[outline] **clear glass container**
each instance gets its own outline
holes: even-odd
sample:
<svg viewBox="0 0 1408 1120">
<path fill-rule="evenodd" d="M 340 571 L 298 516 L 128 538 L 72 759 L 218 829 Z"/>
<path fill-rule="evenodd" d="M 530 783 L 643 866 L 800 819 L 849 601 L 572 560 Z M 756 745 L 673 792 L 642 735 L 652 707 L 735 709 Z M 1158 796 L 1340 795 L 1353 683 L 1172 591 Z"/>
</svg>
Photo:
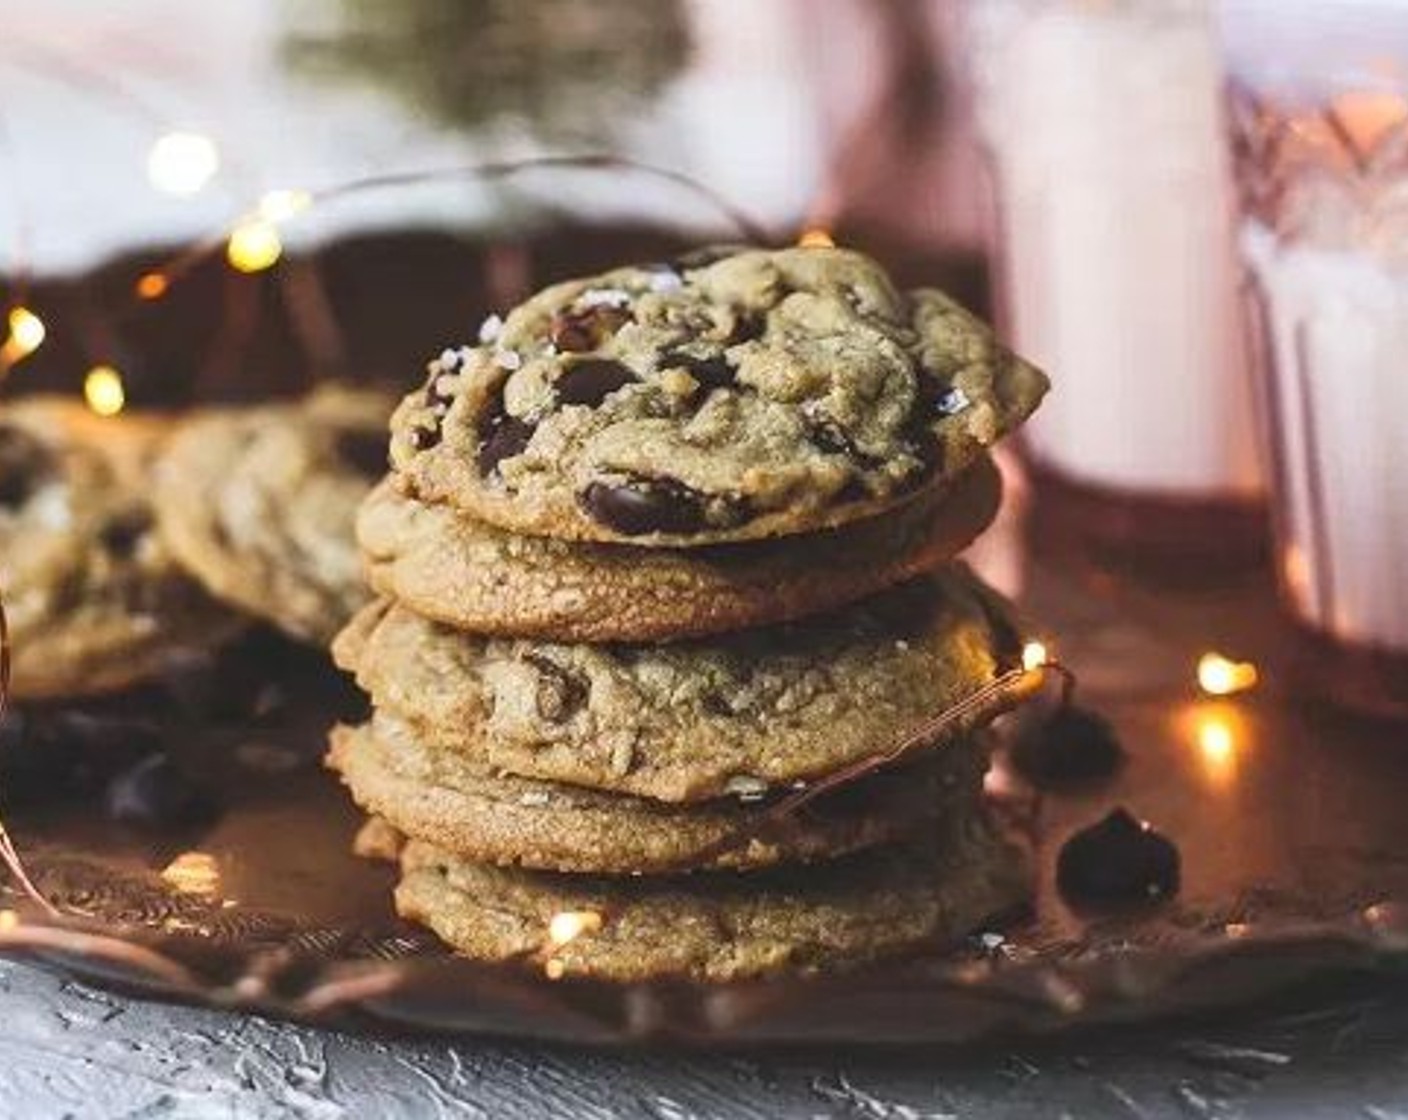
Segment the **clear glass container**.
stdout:
<svg viewBox="0 0 1408 1120">
<path fill-rule="evenodd" d="M 1309 678 L 1328 694 L 1371 712 L 1408 716 L 1408 4 L 1403 0 L 1348 0 L 1315 4 L 1230 0 L 1224 6 L 1232 144 L 1242 201 L 1241 246 L 1253 280 L 1262 344 L 1263 383 L 1271 449 L 1277 565 L 1285 602 L 1307 636 Z"/>
<path fill-rule="evenodd" d="M 975 114 L 992 175 L 999 315 L 1016 348 L 1051 371 L 1055 387 L 1029 429 L 1028 447 L 1047 484 L 1038 491 L 1038 516 L 1047 494 L 1059 493 L 1062 524 L 1080 521 L 1108 545 L 1161 554 L 1206 567 L 1256 556 L 1265 548 L 1260 503 L 1262 483 L 1234 229 L 1235 206 L 1224 136 L 1220 61 L 1209 4 L 1200 0 L 975 0 L 964 8 Z"/>
</svg>

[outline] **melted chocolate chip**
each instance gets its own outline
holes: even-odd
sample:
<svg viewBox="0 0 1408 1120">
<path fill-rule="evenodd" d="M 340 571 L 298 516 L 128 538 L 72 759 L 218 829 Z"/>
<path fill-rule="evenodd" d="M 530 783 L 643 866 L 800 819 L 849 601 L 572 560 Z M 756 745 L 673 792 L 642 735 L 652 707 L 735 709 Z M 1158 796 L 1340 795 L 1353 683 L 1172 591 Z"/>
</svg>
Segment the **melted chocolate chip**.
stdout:
<svg viewBox="0 0 1408 1120">
<path fill-rule="evenodd" d="M 814 416 L 806 419 L 808 440 L 823 453 L 843 455 L 862 469 L 873 469 L 881 464 L 880 460 L 859 448 L 850 436 L 839 424 L 828 418 Z M 843 495 L 842 500 L 869 496 L 858 480 L 853 478 L 846 483 L 849 488 L 859 487 L 859 492 L 847 497 Z"/>
<path fill-rule="evenodd" d="M 676 479 L 636 477 L 620 483 L 592 482 L 580 496 L 581 504 L 596 521 L 624 535 L 633 536 L 654 533 L 687 534 L 700 531 L 707 526 L 704 496 Z"/>
<path fill-rule="evenodd" d="M 387 445 L 384 435 L 352 429 L 339 429 L 334 436 L 334 452 L 341 463 L 357 474 L 368 479 L 377 479 L 387 471 Z"/>
<path fill-rule="evenodd" d="M 697 357 L 680 350 L 670 350 L 662 354 L 659 363 L 662 368 L 684 368 L 700 386 L 702 392 L 731 387 L 735 382 L 737 372 L 721 353 L 704 357 Z"/>
<path fill-rule="evenodd" d="M 442 377 L 446 376 L 444 372 L 438 369 L 431 372 L 425 385 L 423 397 L 426 406 L 432 408 L 439 408 L 448 407 L 452 397 L 440 390 L 440 384 Z"/>
<path fill-rule="evenodd" d="M 1034 719 L 1022 728 L 1013 746 L 1012 759 L 1017 770 L 1038 788 L 1056 789 L 1094 783 L 1111 777 L 1125 761 L 1125 754 L 1111 725 L 1098 714 L 1071 704 L 1059 707 L 1047 717 Z"/>
<path fill-rule="evenodd" d="M 1057 884 L 1062 896 L 1072 903 L 1108 906 L 1134 905 L 1158 900 L 1174 895 L 1180 887 L 1181 861 L 1177 846 L 1121 808 L 1112 812 L 1101 821 L 1075 834 L 1062 847 L 1057 860 Z"/>
<path fill-rule="evenodd" d="M 108 815 L 115 820 L 148 828 L 180 828 L 203 822 L 214 815 L 214 804 L 208 795 L 165 753 L 155 753 L 115 777 L 108 786 L 105 803 Z"/>
<path fill-rule="evenodd" d="M 807 433 L 809 441 L 820 450 L 829 454 L 838 454 L 857 460 L 864 458 L 847 433 L 831 420 L 814 418 L 807 421 Z"/>
<path fill-rule="evenodd" d="M 539 672 L 535 700 L 536 710 L 541 718 L 558 723 L 567 721 L 585 704 L 590 692 L 590 682 L 579 674 L 571 671 L 542 655 L 529 654 L 523 659 Z"/>
<path fill-rule="evenodd" d="M 559 404 L 598 407 L 610 394 L 636 381 L 636 375 L 631 369 L 620 362 L 608 359 L 590 358 L 576 362 L 567 368 L 554 385 Z"/>
<path fill-rule="evenodd" d="M 131 557 L 143 535 L 150 531 L 153 525 L 151 514 L 146 510 L 129 510 L 111 518 L 103 526 L 99 534 L 99 543 L 111 555 L 123 559 Z"/>
<path fill-rule="evenodd" d="M 758 339 L 762 336 L 766 328 L 767 323 L 765 314 L 739 309 L 736 314 L 734 326 L 727 340 L 727 345 L 733 345 Z"/>
<path fill-rule="evenodd" d="M 12 426 L 0 426 L 0 507 L 17 508 L 38 488 L 39 480 L 52 469 L 52 460 L 47 448 L 27 432 Z"/>
<path fill-rule="evenodd" d="M 442 434 L 437 426 L 426 426 L 422 425 L 411 429 L 410 440 L 412 447 L 416 450 L 427 450 L 437 445 L 442 438 Z"/>
<path fill-rule="evenodd" d="M 495 472 L 503 461 L 521 454 L 526 448 L 534 432 L 534 426 L 506 413 L 501 413 L 491 421 L 479 449 L 477 460 L 481 472 L 487 476 Z"/>
<path fill-rule="evenodd" d="M 594 350 L 607 338 L 632 319 L 632 314 L 627 308 L 608 305 L 600 305 L 577 310 L 562 311 L 554 316 L 549 329 L 550 340 L 559 352 L 578 353 Z"/>
</svg>

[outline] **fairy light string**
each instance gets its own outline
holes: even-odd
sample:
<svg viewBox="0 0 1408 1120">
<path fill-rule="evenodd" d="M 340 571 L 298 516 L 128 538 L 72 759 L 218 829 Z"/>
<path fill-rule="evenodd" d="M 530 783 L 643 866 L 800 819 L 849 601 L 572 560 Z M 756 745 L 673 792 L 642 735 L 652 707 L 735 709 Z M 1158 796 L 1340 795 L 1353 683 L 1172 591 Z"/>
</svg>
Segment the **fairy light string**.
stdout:
<svg viewBox="0 0 1408 1120">
<path fill-rule="evenodd" d="M 693 852 L 680 871 L 712 862 L 787 824 L 799 812 L 818 798 L 906 759 L 913 754 L 967 729 L 968 721 L 996 707 L 1005 708 L 1022 693 L 1040 686 L 1048 670 L 1061 680 L 1060 705 L 1072 703 L 1077 679 L 1074 671 L 1053 657 L 1041 643 L 1027 642 L 1022 660 L 947 708 L 934 715 L 887 750 L 862 757 L 806 786 L 760 808 L 738 827 L 700 852 Z M 1040 662 L 1028 654 L 1035 647 L 1040 649 Z"/>
</svg>

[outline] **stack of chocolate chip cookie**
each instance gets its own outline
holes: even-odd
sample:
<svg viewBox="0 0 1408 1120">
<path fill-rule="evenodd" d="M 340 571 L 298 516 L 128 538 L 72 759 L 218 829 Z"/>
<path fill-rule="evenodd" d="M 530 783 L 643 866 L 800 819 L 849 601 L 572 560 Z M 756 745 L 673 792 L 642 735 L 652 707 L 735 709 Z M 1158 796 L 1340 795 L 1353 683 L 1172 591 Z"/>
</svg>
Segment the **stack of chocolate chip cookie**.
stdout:
<svg viewBox="0 0 1408 1120">
<path fill-rule="evenodd" d="M 721 980 L 832 970 L 952 941 L 1025 897 L 1026 871 L 981 809 L 982 729 L 1018 692 L 992 687 L 1021 645 L 1003 603 L 952 558 L 992 520 L 1000 492 L 985 450 L 1033 411 L 1047 385 L 1043 375 L 1001 348 L 983 325 L 937 291 L 897 292 L 877 265 L 852 251 L 721 249 L 556 285 L 482 327 L 477 345 L 444 351 L 392 419 L 391 472 L 361 508 L 357 531 L 376 601 L 337 637 L 333 653 L 374 700 L 369 723 L 335 730 L 328 760 L 400 855 L 397 909 L 476 959 L 538 961 L 553 975 Z M 967 701 L 937 732 L 935 717 Z"/>
</svg>

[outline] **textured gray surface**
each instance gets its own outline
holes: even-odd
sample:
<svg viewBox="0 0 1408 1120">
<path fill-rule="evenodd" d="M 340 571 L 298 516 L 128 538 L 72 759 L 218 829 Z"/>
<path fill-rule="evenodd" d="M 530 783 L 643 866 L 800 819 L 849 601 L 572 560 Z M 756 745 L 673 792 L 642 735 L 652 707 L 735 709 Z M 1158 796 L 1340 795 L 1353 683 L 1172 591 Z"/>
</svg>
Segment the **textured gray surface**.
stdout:
<svg viewBox="0 0 1408 1120">
<path fill-rule="evenodd" d="M 846 1120 L 928 1120 L 941 1117 L 1363 1117 L 1369 1120 L 1408 1120 L 1408 996 L 1401 990 L 1224 1022 L 961 1053 L 757 1054 L 719 1057 L 661 1053 L 623 1054 L 479 1041 L 393 1041 L 354 1037 L 222 1013 L 129 1001 L 65 981 L 25 966 L 0 964 L 0 1117 L 287 1117 L 326 1120 L 342 1117 L 551 1117 L 686 1120 L 697 1117 L 834 1117 Z"/>
</svg>

